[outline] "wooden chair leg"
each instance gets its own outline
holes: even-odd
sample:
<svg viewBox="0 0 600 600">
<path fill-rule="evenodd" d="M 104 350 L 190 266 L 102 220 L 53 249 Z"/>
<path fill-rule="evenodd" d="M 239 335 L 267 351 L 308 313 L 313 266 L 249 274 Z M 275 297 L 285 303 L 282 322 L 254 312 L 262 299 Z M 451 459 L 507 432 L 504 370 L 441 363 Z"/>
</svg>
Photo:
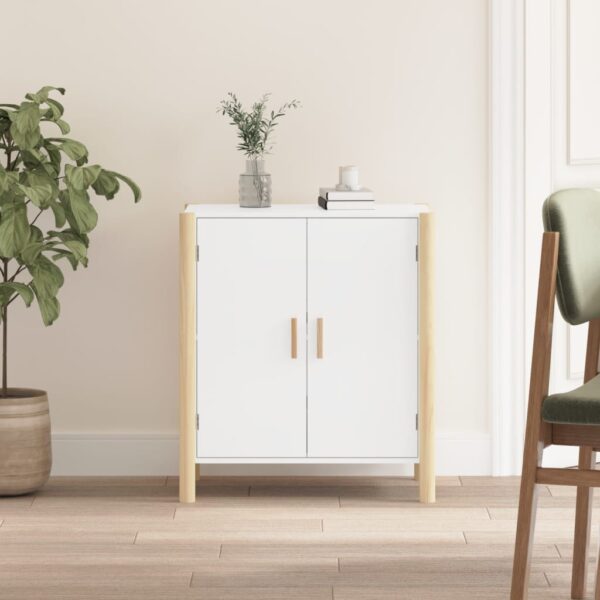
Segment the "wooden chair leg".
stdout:
<svg viewBox="0 0 600 600">
<path fill-rule="evenodd" d="M 585 595 L 591 516 L 591 508 L 593 491 L 593 487 L 578 487 L 577 491 L 573 557 L 572 574 L 571 597 L 575 599 L 582 599 Z M 595 469 L 596 454 L 591 447 L 580 447 L 578 464 L 580 469 Z"/>
<path fill-rule="evenodd" d="M 600 600 L 600 549 L 599 551 L 599 555 L 597 561 L 596 570 L 595 591 L 594 596 L 594 600 Z"/>
<path fill-rule="evenodd" d="M 527 595 L 531 556 L 535 525 L 537 502 L 536 468 L 541 464 L 541 455 L 542 451 L 541 447 L 534 456 L 524 456 L 524 462 L 521 483 L 518 514 L 510 600 L 525 600 Z"/>
</svg>

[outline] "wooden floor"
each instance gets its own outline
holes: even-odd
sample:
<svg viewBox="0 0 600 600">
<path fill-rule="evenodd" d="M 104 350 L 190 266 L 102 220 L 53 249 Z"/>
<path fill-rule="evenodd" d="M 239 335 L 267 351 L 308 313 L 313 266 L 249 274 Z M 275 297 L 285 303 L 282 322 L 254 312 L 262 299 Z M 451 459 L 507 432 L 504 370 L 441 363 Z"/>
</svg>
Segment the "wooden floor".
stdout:
<svg viewBox="0 0 600 600">
<path fill-rule="evenodd" d="M 53 478 L 43 491 L 33 496 L 0 499 L 0 599 L 81 599 L 340 600 L 378 600 L 503 599 L 508 597 L 518 492 L 517 478 L 441 478 L 438 483 L 438 503 L 433 506 L 420 505 L 414 480 L 391 478 L 250 479 L 243 478 L 203 479 L 198 485 L 197 505 L 178 505 L 176 478 Z M 540 493 L 530 597 L 534 599 L 569 598 L 570 563 L 574 509 L 574 489 L 543 486 Z M 598 539 L 598 521 L 593 517 L 594 555 Z"/>
</svg>

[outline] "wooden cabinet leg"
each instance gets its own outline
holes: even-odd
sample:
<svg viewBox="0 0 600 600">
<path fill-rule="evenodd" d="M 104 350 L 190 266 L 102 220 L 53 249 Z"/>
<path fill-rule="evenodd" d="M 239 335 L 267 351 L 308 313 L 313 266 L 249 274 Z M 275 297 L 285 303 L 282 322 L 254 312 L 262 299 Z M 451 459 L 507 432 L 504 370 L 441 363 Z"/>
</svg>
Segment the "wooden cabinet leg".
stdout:
<svg viewBox="0 0 600 600">
<path fill-rule="evenodd" d="M 190 458 L 192 459 L 180 461 L 179 490 L 179 501 L 182 503 L 194 503 L 196 499 L 195 496 L 195 484 L 196 480 L 195 475 L 195 467 L 193 457 Z"/>
<path fill-rule="evenodd" d="M 196 221 L 194 213 L 182 213 L 180 217 L 180 267 L 179 271 L 180 289 L 180 350 L 179 354 L 180 372 L 180 416 L 179 473 L 179 502 L 190 503 L 195 502 L 196 407 L 196 382 L 195 378 L 196 360 L 196 322 L 195 318 L 196 302 Z"/>
<path fill-rule="evenodd" d="M 419 463 L 415 463 L 414 466 L 413 478 L 415 481 L 419 481 Z"/>
<path fill-rule="evenodd" d="M 435 358 L 434 345 L 434 225 L 432 213 L 420 214 L 419 243 L 419 414 L 418 418 L 419 450 L 419 477 L 420 499 L 422 503 L 435 503 L 435 422 L 434 399 L 435 388 L 434 363 Z"/>
<path fill-rule="evenodd" d="M 201 465 L 197 464 L 195 466 L 195 479 L 197 482 L 200 478 L 200 466 Z"/>
<path fill-rule="evenodd" d="M 435 472 L 433 458 L 432 456 L 423 455 L 422 454 L 418 472 L 419 490 L 420 502 L 425 503 L 434 503 L 436 499 Z"/>
<path fill-rule="evenodd" d="M 582 599 L 585 595 L 591 516 L 591 507 L 593 491 L 593 487 L 578 487 L 577 489 L 573 555 L 572 574 L 571 599 Z M 579 469 L 595 469 L 596 454 L 591 447 L 580 447 L 579 456 Z"/>
</svg>

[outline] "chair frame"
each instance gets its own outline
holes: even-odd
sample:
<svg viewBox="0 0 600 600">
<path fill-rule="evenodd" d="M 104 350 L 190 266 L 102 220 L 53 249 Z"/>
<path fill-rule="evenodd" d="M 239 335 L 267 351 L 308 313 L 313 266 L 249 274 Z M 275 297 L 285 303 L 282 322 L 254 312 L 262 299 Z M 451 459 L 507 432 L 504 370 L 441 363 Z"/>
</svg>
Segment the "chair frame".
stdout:
<svg viewBox="0 0 600 600">
<path fill-rule="evenodd" d="M 572 599 L 582 599 L 585 594 L 593 487 L 600 487 L 600 470 L 595 470 L 596 452 L 600 447 L 600 425 L 577 425 L 555 424 L 544 422 L 541 415 L 542 403 L 548 394 L 550 374 L 552 335 L 558 266 L 558 254 L 560 234 L 556 232 L 547 232 L 543 235 L 529 395 L 513 568 L 510 600 L 525 600 L 527 595 L 535 521 L 538 484 L 567 485 L 577 486 L 571 594 Z M 544 448 L 553 445 L 579 446 L 578 469 L 542 468 L 542 459 Z M 587 382 L 598 374 L 598 362 L 600 355 L 600 318 L 589 322 L 584 379 Z M 595 600 L 600 600 L 600 590 L 597 585 Z"/>
</svg>

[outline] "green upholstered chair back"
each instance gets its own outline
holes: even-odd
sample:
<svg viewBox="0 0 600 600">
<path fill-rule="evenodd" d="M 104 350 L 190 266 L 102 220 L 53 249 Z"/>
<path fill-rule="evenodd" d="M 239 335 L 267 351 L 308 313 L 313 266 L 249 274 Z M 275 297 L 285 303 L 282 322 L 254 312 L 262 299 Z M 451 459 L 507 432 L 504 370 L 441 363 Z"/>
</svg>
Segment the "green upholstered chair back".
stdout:
<svg viewBox="0 0 600 600">
<path fill-rule="evenodd" d="M 600 317 L 600 191 L 591 189 L 567 189 L 553 193 L 545 202 L 543 208 L 544 228 L 548 231 L 560 233 L 559 246 L 557 292 L 558 304 L 564 319 L 571 324 L 580 324 Z"/>
</svg>

